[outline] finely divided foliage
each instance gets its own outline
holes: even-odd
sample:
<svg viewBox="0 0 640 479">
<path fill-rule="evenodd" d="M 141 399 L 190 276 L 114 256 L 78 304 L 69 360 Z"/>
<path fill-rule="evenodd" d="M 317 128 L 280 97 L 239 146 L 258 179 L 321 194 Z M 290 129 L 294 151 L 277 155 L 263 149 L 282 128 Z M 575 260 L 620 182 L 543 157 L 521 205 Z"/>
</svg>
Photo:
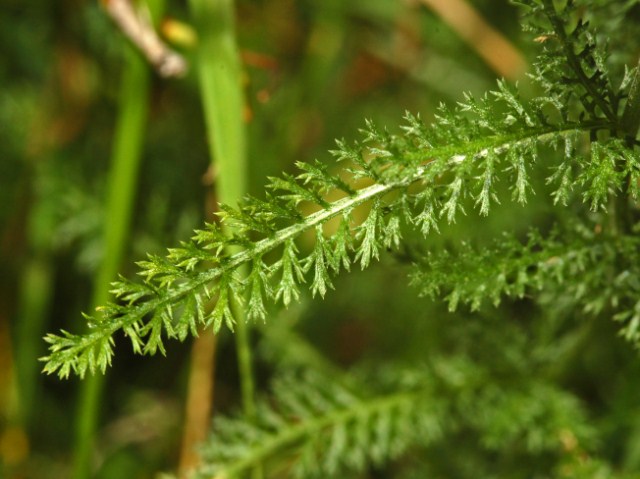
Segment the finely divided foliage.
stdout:
<svg viewBox="0 0 640 479">
<path fill-rule="evenodd" d="M 369 463 L 380 464 L 402 452 L 408 445 L 417 443 L 428 444 L 441 436 L 443 425 L 439 419 L 443 404 L 424 385 L 368 398 L 346 387 L 338 385 L 326 378 L 312 374 L 303 377 L 289 376 L 274 382 L 274 399 L 277 405 L 263 404 L 259 407 L 258 422 L 249 425 L 244 418 L 221 420 L 217 422 L 215 436 L 203 452 L 206 466 L 200 469 L 195 477 L 235 477 L 257 465 L 265 463 L 282 450 L 287 452 L 272 467 L 290 469 L 293 477 L 334 477 L 337 473 L 346 469 L 362 470 Z M 417 406 L 429 408 L 429 414 L 421 413 Z M 296 459 L 291 465 L 291 456 Z"/>
<path fill-rule="evenodd" d="M 634 280 L 640 273 L 640 239 L 631 235 L 615 238 L 576 226 L 574 231 L 563 231 L 562 237 L 557 230 L 545 239 L 533 230 L 524 244 L 506 235 L 491 247 L 479 250 L 464 242 L 455 256 L 447 252 L 437 255 L 427 254 L 415 268 L 412 279 L 424 295 L 435 298 L 445 297 L 450 311 L 454 311 L 462 304 L 466 304 L 473 310 L 479 310 L 486 300 L 497 306 L 504 297 L 523 299 L 544 291 L 546 295 L 565 296 L 579 310 L 598 315 L 607 307 L 616 308 L 615 318 L 627 322 L 622 331 L 627 338 L 636 342 L 640 337 L 640 305 L 637 300 L 640 289 Z M 621 271 L 615 271 L 610 268 L 616 264 L 626 265 Z"/>
<path fill-rule="evenodd" d="M 250 423 L 244 418 L 221 418 L 216 421 L 214 433 L 202 451 L 204 465 L 194 475 L 197 479 L 239 477 L 259 464 L 288 477 L 344 477 L 347 470 L 363 470 L 370 464 L 378 466 L 399 455 L 410 446 L 428 446 L 460 428 L 460 424 L 468 424 L 469 432 L 478 430 L 482 442 L 491 450 L 498 450 L 524 433 L 527 440 L 524 449 L 539 452 L 555 448 L 555 430 L 583 420 L 583 412 L 571 395 L 541 384 L 515 385 L 508 394 L 498 394 L 490 381 L 483 381 L 489 372 L 467 360 L 456 363 L 440 361 L 430 370 L 377 370 L 377 380 L 385 385 L 382 391 L 370 391 L 362 384 L 340 385 L 338 380 L 313 373 L 285 376 L 274 381 L 271 401 L 260 405 L 257 422 Z M 509 415 L 509 410 L 524 407 L 531 412 L 514 421 Z M 580 440 L 589 441 L 590 430 L 576 430 Z M 444 372 L 454 370 L 454 381 Z M 453 394 L 457 401 L 449 400 Z"/>
<path fill-rule="evenodd" d="M 478 99 L 468 95 L 454 108 L 441 107 L 430 125 L 408 113 L 398 135 L 367 122 L 360 141 L 352 145 L 340 140 L 332 154 L 342 168 L 339 174 L 321 162 L 297 164 L 302 173 L 270 179 L 264 199 L 247 198 L 239 208 L 221 207 L 221 225 L 210 223 L 179 247 L 139 263 L 142 283 L 122 279 L 112 286 L 116 300 L 88 318 L 90 329 L 86 334 L 47 335 L 50 351 L 44 371 L 64 377 L 105 370 L 113 358 L 113 335 L 122 330 L 138 354 L 164 353 L 165 338 L 185 339 L 204 327 L 217 332 L 223 325 L 234 330 L 233 303 L 244 303 L 248 320 L 266 320 L 267 302 L 287 305 L 300 298 L 303 283 L 315 294 L 324 297 L 333 286 L 332 277 L 354 266 L 365 268 L 385 250 L 399 247 L 404 228 L 413 228 L 427 235 L 473 208 L 485 216 L 500 199 L 496 182 L 508 185 L 511 200 L 524 204 L 533 190 L 532 172 L 544 156 L 544 164 L 552 166 L 546 182 L 553 203 L 563 207 L 584 204 L 596 220 L 590 229 L 585 223 L 544 237 L 534 231 L 524 244 L 510 235 L 484 251 L 465 246 L 450 257 L 445 252 L 419 259 L 413 279 L 424 294 L 436 297 L 446 293 L 451 310 L 463 302 L 478 310 L 486 300 L 498 305 L 503 297 L 522 298 L 579 275 L 587 278 L 574 300 L 586 310 L 597 314 L 608 307 L 623 325 L 623 335 L 637 343 L 640 338 L 640 287 L 637 283 L 638 245 L 630 219 L 630 201 L 639 198 L 640 158 L 636 149 L 637 69 L 628 69 L 625 78 L 609 78 L 606 55 L 601 51 L 574 1 L 563 2 L 562 7 L 550 0 L 530 0 L 518 2 L 526 9 L 527 26 L 543 49 L 530 74 L 541 94 L 532 100 L 521 100 L 517 89 L 500 80 L 497 89 Z M 362 469 L 367 461 L 383 462 L 420 440 L 410 426 L 418 403 L 428 397 L 420 387 L 400 388 L 391 394 L 364 399 L 332 384 L 295 386 L 288 383 L 275 391 L 282 409 L 264 408 L 261 423 L 252 425 L 240 419 L 220 422 L 221 435 L 202 477 L 219 473 L 228 478 L 285 450 L 296 450 L 292 466 L 303 477 L 315 468 L 330 475 L 341 467 Z M 307 231 L 316 239 L 311 251 L 301 251 L 295 239 Z M 427 438 L 438 436 L 441 427 L 435 416 L 429 416 Z M 355 221 L 354 210 L 367 211 L 364 220 Z M 236 274 L 241 265 L 247 265 L 247 277 Z M 336 231 L 327 235 L 329 220 Z M 608 214 L 607 225 L 599 220 Z"/>
</svg>

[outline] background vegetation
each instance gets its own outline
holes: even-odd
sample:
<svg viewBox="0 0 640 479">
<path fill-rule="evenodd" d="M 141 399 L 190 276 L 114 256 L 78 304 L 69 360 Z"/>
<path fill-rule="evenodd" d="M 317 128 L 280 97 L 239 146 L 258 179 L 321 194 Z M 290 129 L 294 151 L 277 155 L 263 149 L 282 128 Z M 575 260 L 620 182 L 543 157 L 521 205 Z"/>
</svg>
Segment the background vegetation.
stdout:
<svg viewBox="0 0 640 479">
<path fill-rule="evenodd" d="M 206 401 L 213 401 L 213 416 L 242 408 L 242 387 L 233 335 L 218 336 L 214 392 L 190 388 L 194 374 L 213 375 L 212 364 L 201 365 L 192 342 L 168 342 L 166 356 L 139 359 L 122 337 L 115 343 L 118 353 L 102 387 L 94 385 L 97 408 L 85 406 L 80 380 L 42 376 L 37 358 L 45 355 L 44 333 L 60 329 L 81 330 L 85 322 L 80 313 L 104 303 L 100 292 L 108 259 L 122 255 L 115 268 L 126 277 L 136 275 L 135 262 L 188 238 L 212 213 L 221 190 L 208 146 L 215 143 L 201 91 L 200 67 L 217 52 L 199 50 L 188 26 L 202 28 L 196 2 L 148 2 L 161 31 L 190 62 L 186 77 L 163 79 L 134 51 L 97 1 L 4 0 L 0 14 L 0 159 L 0 284 L 0 475 L 12 478 L 138 478 L 157 477 L 163 471 L 181 474 L 197 461 L 189 453 L 208 427 Z M 637 352 L 617 335 L 620 325 L 597 316 L 571 324 L 583 312 L 556 311 L 563 320 L 540 320 L 539 306 L 526 299 L 473 311 L 464 306 L 451 313 L 446 302 L 418 296 L 420 289 L 407 287 L 415 249 L 465 251 L 462 241 L 486 247 L 506 229 L 524 238 L 532 226 L 548 232 L 552 224 L 551 201 L 541 194 L 530 199 L 526 208 L 507 202 L 486 219 L 473 214 L 424 241 L 413 242 L 365 270 L 337 277 L 326 301 L 307 296 L 284 311 L 271 310 L 268 328 L 254 327 L 248 339 L 254 351 L 255 386 L 260 393 L 272 390 L 274 371 L 286 370 L 294 376 L 277 384 L 321 381 L 299 372 L 310 366 L 336 379 L 347 390 L 375 375 L 378 382 L 410 384 L 417 379 L 394 367 L 427 363 L 447 381 L 436 397 L 449 398 L 447 416 L 460 423 L 446 438 L 424 424 L 425 443 L 434 442 L 425 454 L 412 455 L 393 466 L 374 466 L 356 477 L 409 477 L 411 469 L 436 477 L 605 477 L 640 471 L 640 389 L 634 379 L 640 369 Z M 259 197 L 269 177 L 294 171 L 294 162 L 318 159 L 329 164 L 335 138 L 355 139 L 366 118 L 395 131 L 407 109 L 430 121 L 439 103 L 454 104 L 467 92 L 479 95 L 495 87 L 495 78 L 519 79 L 525 93 L 531 89 L 523 73 L 537 45 L 521 33 L 519 10 L 502 0 L 446 1 L 239 0 L 235 5 L 235 30 L 242 66 L 243 117 L 247 159 L 246 188 Z M 636 2 L 600 2 L 598 7 L 626 9 L 627 23 L 606 23 L 596 10 L 589 13 L 604 32 L 617 31 L 611 43 L 619 64 L 635 65 L 640 10 Z M 113 220 L 113 197 L 125 196 L 123 184 L 113 178 L 118 157 L 125 166 L 140 157 L 139 173 L 131 172 L 131 202 L 124 217 Z M 114 221 L 122 221 L 124 232 L 109 246 Z M 483 50 L 487 37 L 497 42 Z"/>
</svg>

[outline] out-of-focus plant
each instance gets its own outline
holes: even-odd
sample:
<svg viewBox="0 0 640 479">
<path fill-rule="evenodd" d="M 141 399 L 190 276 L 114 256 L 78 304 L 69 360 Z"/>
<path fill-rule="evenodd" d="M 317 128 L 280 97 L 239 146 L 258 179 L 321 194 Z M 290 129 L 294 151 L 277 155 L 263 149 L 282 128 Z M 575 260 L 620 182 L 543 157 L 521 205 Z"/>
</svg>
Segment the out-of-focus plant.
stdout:
<svg viewBox="0 0 640 479">
<path fill-rule="evenodd" d="M 290 306 L 302 297 L 301 285 L 307 284 L 312 295 L 324 297 L 346 275 L 368 267 L 388 250 L 414 265 L 412 281 L 422 295 L 445 299 L 451 312 L 470 309 L 465 321 L 439 321 L 441 331 L 419 334 L 419 324 L 429 320 L 415 311 L 412 318 L 386 318 L 389 332 L 396 321 L 412 329 L 396 331 L 410 347 L 399 349 L 396 357 L 369 355 L 352 372 L 340 374 L 297 334 L 264 334 L 276 356 L 272 394 L 252 412 L 217 419 L 211 438 L 203 447 L 204 462 L 195 473 L 197 477 L 240 477 L 260 465 L 270 477 L 379 477 L 523 477 L 626 477 L 615 453 L 601 446 L 607 430 L 593 421 L 577 384 L 572 387 L 562 375 L 581 352 L 595 344 L 598 351 L 616 348 L 612 331 L 602 334 L 604 318 L 613 318 L 623 336 L 637 346 L 640 336 L 638 201 L 640 174 L 637 134 L 640 123 L 639 68 L 621 65 L 622 51 L 607 52 L 585 18 L 594 10 L 608 13 L 604 31 L 630 11 L 634 3 L 522 0 L 527 30 L 541 49 L 531 75 L 537 95 L 527 101 L 515 86 L 499 81 L 496 89 L 479 98 L 467 94 L 455 108 L 441 107 L 430 124 L 409 113 L 397 134 L 367 122 L 359 142 L 339 141 L 332 154 L 340 163 L 337 169 L 320 162 L 298 162 L 300 174 L 273 177 L 262 197 L 246 197 L 239 207 L 221 206 L 222 225 L 210 223 L 165 255 L 152 255 L 139 263 L 142 282 L 122 280 L 112 285 L 116 300 L 102 307 L 87 334 L 49 334 L 45 371 L 65 377 L 105 371 L 112 363 L 114 335 L 122 331 L 137 354 L 164 353 L 167 338 L 183 341 L 203 328 L 237 328 L 234 304 L 245 303 L 246 319 L 266 322 L 265 330 L 278 328 L 267 320 L 270 305 Z M 483 220 L 463 219 L 473 225 L 466 240 L 431 248 L 429 239 L 475 209 Z M 501 213 L 499 229 L 489 222 L 495 209 L 522 217 L 542 205 L 550 212 L 541 228 L 510 232 L 511 216 Z M 474 244 L 472 234 L 484 227 L 497 237 L 483 245 Z M 372 292 L 364 292 L 364 301 L 376 300 Z M 510 202 L 521 205 L 521 211 L 505 207 Z"/>
</svg>

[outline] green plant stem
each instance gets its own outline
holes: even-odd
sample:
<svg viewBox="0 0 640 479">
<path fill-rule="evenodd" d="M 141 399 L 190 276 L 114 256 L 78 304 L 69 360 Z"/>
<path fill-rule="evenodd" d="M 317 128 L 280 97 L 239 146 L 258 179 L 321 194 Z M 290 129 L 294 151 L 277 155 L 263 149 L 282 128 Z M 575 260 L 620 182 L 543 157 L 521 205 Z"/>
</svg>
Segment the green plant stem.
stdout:
<svg viewBox="0 0 640 479">
<path fill-rule="evenodd" d="M 40 355 L 42 347 L 40 338 L 44 332 L 46 320 L 53 294 L 54 278 L 50 239 L 55 220 L 55 207 L 46 199 L 46 195 L 35 193 L 36 202 L 29 214 L 29 223 L 27 229 L 28 241 L 31 257 L 24 267 L 20 281 L 18 309 L 18 320 L 15 327 L 15 340 L 14 349 L 16 373 L 16 384 L 19 392 L 15 397 L 16 403 L 11 405 L 12 411 L 16 412 L 19 420 L 28 431 L 32 433 L 38 430 L 38 425 L 34 421 L 34 412 L 39 406 L 39 371 L 37 359 Z M 35 184 L 45 173 L 36 168 Z"/>
<path fill-rule="evenodd" d="M 217 197 L 221 203 L 235 205 L 246 192 L 247 170 L 245 129 L 243 115 L 245 102 L 242 87 L 242 75 L 239 54 L 235 39 L 233 0 L 190 0 L 194 20 L 197 25 L 199 37 L 198 68 L 200 86 L 212 166 L 215 176 Z M 234 304 L 234 315 L 237 319 L 236 340 L 241 382 L 243 407 L 245 414 L 251 417 L 255 417 L 254 384 L 248 334 L 244 313 L 238 304 Z M 244 276 L 247 272 L 246 268 L 238 270 L 239 274 Z"/>
<path fill-rule="evenodd" d="M 149 69 L 142 57 L 131 49 L 127 53 L 120 91 L 119 108 L 112 154 L 112 165 L 108 175 L 106 206 L 103 235 L 104 241 L 103 259 L 95 280 L 92 301 L 92 310 L 108 301 L 111 282 L 115 280 L 124 255 L 130 231 L 130 224 L 141 158 L 148 106 L 148 95 L 150 74 Z M 82 479 L 91 477 L 91 460 L 100 407 L 100 401 L 104 387 L 105 375 L 91 375 L 82 383 L 76 422 L 74 453 L 74 479 Z M 148 5 L 154 18 L 158 18 L 164 6 L 164 0 L 148 0 Z"/>
<path fill-rule="evenodd" d="M 190 4 L 199 35 L 198 67 L 199 79 L 212 167 L 218 201 L 225 204 L 236 205 L 247 191 L 247 167 L 244 116 L 245 101 L 242 86 L 242 74 L 239 54 L 235 38 L 233 0 L 191 0 Z M 250 420 L 256 417 L 255 390 L 248 328 L 242 306 L 233 300 L 232 307 L 237 323 L 235 336 L 240 376 L 242 401 L 244 413 Z M 262 477 L 262 469 L 258 464 L 253 470 L 253 478 L 258 479 Z M 236 271 L 241 277 L 245 277 L 249 271 L 245 266 Z M 229 254 L 239 251 L 230 249 Z"/>
<path fill-rule="evenodd" d="M 40 336 L 44 329 L 45 320 L 51 303 L 53 288 L 53 271 L 51 265 L 51 258 L 49 252 L 40 250 L 33 257 L 25 266 L 21 280 L 19 303 L 19 320 L 16 327 L 15 354 L 16 374 L 19 403 L 16 408 L 19 412 L 20 420 L 28 430 L 31 430 L 34 408 L 38 401 L 39 394 L 37 394 L 39 374 L 37 361 L 41 347 Z"/>
</svg>

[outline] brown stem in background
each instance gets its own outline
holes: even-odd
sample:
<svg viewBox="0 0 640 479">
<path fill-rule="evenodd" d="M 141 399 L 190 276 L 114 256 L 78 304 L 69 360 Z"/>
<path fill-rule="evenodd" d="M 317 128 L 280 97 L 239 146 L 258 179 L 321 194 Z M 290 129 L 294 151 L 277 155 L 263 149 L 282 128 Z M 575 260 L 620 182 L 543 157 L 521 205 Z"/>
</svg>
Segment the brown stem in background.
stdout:
<svg viewBox="0 0 640 479">
<path fill-rule="evenodd" d="M 477 11 L 465 0 L 417 0 L 435 12 L 463 39 L 475 50 L 496 73 L 508 79 L 517 79 L 526 70 L 527 64 L 521 52 L 513 46 L 509 40 L 487 23 Z"/>
<path fill-rule="evenodd" d="M 200 460 L 197 451 L 197 445 L 202 443 L 206 439 L 210 426 L 214 389 L 215 357 L 217 338 L 210 330 L 205 330 L 194 340 L 191 351 L 191 359 L 185 412 L 184 427 L 178 471 L 181 478 L 187 477 L 188 473 L 197 466 Z"/>
<path fill-rule="evenodd" d="M 210 430 L 212 411 L 214 396 L 217 336 L 210 330 L 202 330 L 192 344 L 185 409 L 184 425 L 178 472 L 179 478 L 186 478 L 189 472 L 199 465 L 200 460 L 196 447 L 205 440 Z M 204 176 L 203 181 L 208 187 L 209 194 L 206 195 L 205 204 L 205 211 L 212 212 L 206 219 L 210 222 L 215 221 L 215 217 L 213 212 L 217 211 L 217 198 L 213 191 L 214 175 L 211 167 Z"/>
</svg>

